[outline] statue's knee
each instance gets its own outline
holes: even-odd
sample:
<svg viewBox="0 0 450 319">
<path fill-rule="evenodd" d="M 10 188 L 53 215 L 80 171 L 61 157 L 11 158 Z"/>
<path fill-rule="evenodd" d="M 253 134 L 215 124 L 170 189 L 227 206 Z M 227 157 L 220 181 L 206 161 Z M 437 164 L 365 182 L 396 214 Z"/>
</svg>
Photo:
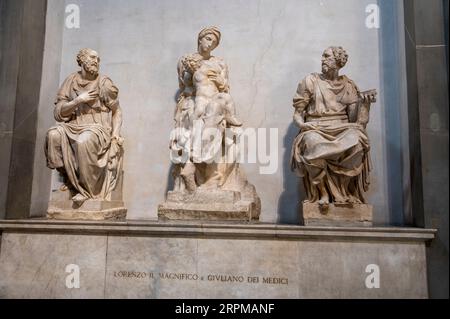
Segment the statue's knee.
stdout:
<svg viewBox="0 0 450 319">
<path fill-rule="evenodd" d="M 53 143 L 60 143 L 61 138 L 61 134 L 59 133 L 57 129 L 53 128 L 53 129 L 48 130 L 47 135 L 47 140 Z"/>
<path fill-rule="evenodd" d="M 92 142 L 95 138 L 95 134 L 91 133 L 93 132 L 86 131 L 86 132 L 81 133 L 79 137 L 78 142 L 79 144 L 84 145 L 92 143 Z"/>
<path fill-rule="evenodd" d="M 309 151 L 312 146 L 313 146 L 307 134 L 303 137 L 301 149 L 305 150 L 303 151 L 304 153 Z"/>
</svg>

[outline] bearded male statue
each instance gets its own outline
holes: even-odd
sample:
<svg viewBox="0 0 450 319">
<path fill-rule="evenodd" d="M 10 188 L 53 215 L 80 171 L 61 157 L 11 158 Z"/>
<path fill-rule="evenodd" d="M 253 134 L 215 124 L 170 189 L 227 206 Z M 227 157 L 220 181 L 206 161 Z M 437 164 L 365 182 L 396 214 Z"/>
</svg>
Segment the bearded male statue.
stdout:
<svg viewBox="0 0 450 319">
<path fill-rule="evenodd" d="M 81 70 L 68 76 L 59 89 L 55 103 L 54 116 L 58 124 L 48 130 L 46 138 L 45 149 L 48 167 L 57 170 L 63 178 L 63 185 L 52 198 L 49 207 L 48 218 L 79 219 L 106 219 L 123 217 L 126 212 L 121 197 L 121 183 L 123 148 L 123 139 L 120 134 L 122 123 L 122 114 L 118 97 L 118 90 L 109 77 L 99 74 L 99 68 L 100 58 L 97 52 L 91 49 L 81 49 L 77 56 L 77 62 Z"/>
<path fill-rule="evenodd" d="M 369 119 L 370 105 L 376 101 L 376 90 L 361 92 L 354 82 L 345 75 L 340 75 L 339 71 L 346 65 L 348 58 L 347 52 L 341 47 L 329 47 L 322 54 L 322 72 L 309 74 L 300 83 L 292 103 L 295 109 L 294 122 L 300 127 L 300 132 L 293 143 L 291 163 L 292 167 L 303 179 L 307 198 L 303 203 L 303 216 L 306 224 L 355 224 L 372 225 L 372 206 L 366 204 L 364 193 L 369 188 L 370 156 L 370 144 L 366 129 Z"/>
</svg>

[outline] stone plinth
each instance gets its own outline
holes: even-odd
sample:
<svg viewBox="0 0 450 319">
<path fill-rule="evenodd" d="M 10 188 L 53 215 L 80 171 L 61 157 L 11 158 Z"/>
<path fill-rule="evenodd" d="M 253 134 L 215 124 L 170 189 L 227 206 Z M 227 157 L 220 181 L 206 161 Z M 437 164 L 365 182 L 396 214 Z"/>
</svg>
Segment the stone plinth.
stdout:
<svg viewBox="0 0 450 319">
<path fill-rule="evenodd" d="M 51 219 L 74 220 L 116 220 L 125 219 L 127 211 L 119 193 L 121 194 L 121 189 L 113 191 L 113 199 L 109 201 L 103 200 L 94 200 L 90 199 L 79 205 L 71 200 L 72 193 L 68 190 L 63 191 L 61 190 L 53 191 L 47 212 L 47 218 Z"/>
<path fill-rule="evenodd" d="M 241 193 L 232 191 L 216 190 L 198 190 L 191 194 L 172 191 L 168 192 L 166 201 L 158 207 L 158 219 L 163 220 L 214 220 L 237 221 L 250 221 L 259 219 L 260 209 L 259 197 L 255 200 L 245 199 L 241 198 Z"/>
<path fill-rule="evenodd" d="M 428 229 L 404 228 L 310 227 L 266 224 L 233 225 L 227 224 L 175 222 L 170 223 L 152 222 L 116 222 L 24 220 L 0 222 L 1 241 L 0 252 L 0 298 L 206 298 L 210 299 L 335 298 L 428 298 L 425 244 L 433 239 L 436 231 Z M 79 289 L 71 289 L 66 287 L 68 265 L 80 267 Z M 380 288 L 367 288 L 368 266 L 378 265 L 380 273 Z"/>
<path fill-rule="evenodd" d="M 303 217 L 305 226 L 372 226 L 373 216 L 372 212 L 373 208 L 371 205 L 363 204 L 336 204 L 320 205 L 317 203 L 311 203 L 303 202 Z"/>
<path fill-rule="evenodd" d="M 88 200 L 79 207 L 71 201 L 67 200 L 68 201 L 53 201 L 49 203 L 49 207 L 47 213 L 47 218 L 51 219 L 74 220 L 111 220 L 125 219 L 127 210 L 122 201 L 112 201 Z"/>
</svg>

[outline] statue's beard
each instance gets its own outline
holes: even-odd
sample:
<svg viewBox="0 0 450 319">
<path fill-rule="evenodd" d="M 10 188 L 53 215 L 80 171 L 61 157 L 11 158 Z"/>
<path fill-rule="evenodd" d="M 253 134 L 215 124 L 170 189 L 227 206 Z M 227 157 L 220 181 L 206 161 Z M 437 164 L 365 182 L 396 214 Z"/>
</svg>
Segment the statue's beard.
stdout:
<svg viewBox="0 0 450 319">
<path fill-rule="evenodd" d="M 334 67 L 332 67 L 326 64 L 322 64 L 322 73 L 325 74 L 332 73 L 337 69 Z"/>
<path fill-rule="evenodd" d="M 84 67 L 85 71 L 91 75 L 93 76 L 97 76 L 98 74 L 99 69 L 98 65 L 97 65 L 93 63 L 89 63 L 89 62 L 84 65 Z"/>
</svg>

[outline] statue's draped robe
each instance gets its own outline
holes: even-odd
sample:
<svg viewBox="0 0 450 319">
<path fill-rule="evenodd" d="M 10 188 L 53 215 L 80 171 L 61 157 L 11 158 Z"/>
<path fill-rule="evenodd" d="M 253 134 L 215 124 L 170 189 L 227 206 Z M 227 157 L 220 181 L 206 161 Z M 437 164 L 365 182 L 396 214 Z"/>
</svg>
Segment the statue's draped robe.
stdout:
<svg viewBox="0 0 450 319">
<path fill-rule="evenodd" d="M 111 192 L 115 187 L 121 170 L 122 158 L 121 153 L 111 161 L 109 155 L 112 130 L 112 108 L 118 104 L 118 89 L 107 76 L 98 76 L 96 80 L 91 81 L 82 79 L 81 74 L 77 72 L 70 75 L 64 82 L 58 92 L 55 104 L 54 117 L 60 123 L 50 129 L 47 135 L 45 150 L 47 158 L 47 167 L 52 168 L 63 169 L 74 189 L 87 198 L 95 199 L 110 200 Z M 64 104 L 73 100 L 82 93 L 91 90 L 97 91 L 99 97 L 93 103 L 80 105 L 70 116 L 63 116 L 61 109 Z"/>
<path fill-rule="evenodd" d="M 303 114 L 304 121 L 318 125 L 316 130 L 302 130 L 296 138 L 292 148 L 291 167 L 303 178 L 307 195 L 309 201 L 314 202 L 319 200 L 319 193 L 317 187 L 320 183 L 324 182 L 333 202 L 344 202 L 348 201 L 366 203 L 362 192 L 367 191 L 369 183 L 370 160 L 369 153 L 369 141 L 364 127 L 355 123 L 349 123 L 348 106 L 357 103 L 359 99 L 359 91 L 355 84 L 345 76 L 340 77 L 338 83 L 333 84 L 321 78 L 320 74 L 311 74 L 300 83 L 294 99 L 294 107 Z"/>
</svg>

